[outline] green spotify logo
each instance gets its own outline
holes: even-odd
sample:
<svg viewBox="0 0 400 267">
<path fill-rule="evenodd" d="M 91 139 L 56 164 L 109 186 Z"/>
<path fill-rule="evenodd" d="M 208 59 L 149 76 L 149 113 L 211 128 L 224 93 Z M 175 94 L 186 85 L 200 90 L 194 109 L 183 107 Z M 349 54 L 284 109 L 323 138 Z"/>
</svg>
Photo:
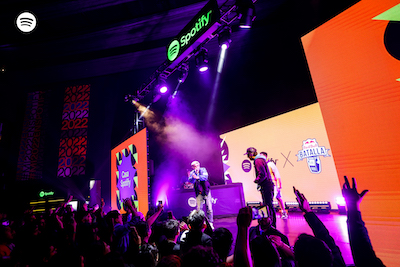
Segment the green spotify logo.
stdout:
<svg viewBox="0 0 400 267">
<path fill-rule="evenodd" d="M 212 18 L 213 10 L 207 10 L 210 7 L 206 6 L 207 9 L 200 12 L 198 14 L 180 33 L 178 36 L 173 39 L 167 48 L 167 57 L 170 62 L 174 61 L 174 60 L 191 46 L 207 29 L 209 29 L 212 24 L 211 22 Z"/>
<path fill-rule="evenodd" d="M 168 51 L 167 56 L 169 61 L 172 61 L 176 59 L 179 53 L 180 49 L 180 45 L 178 40 L 173 40 L 170 44 L 168 48 Z"/>
<path fill-rule="evenodd" d="M 52 191 L 47 192 L 41 191 L 39 193 L 39 197 L 42 198 L 46 196 L 52 196 L 56 193 Z"/>
</svg>

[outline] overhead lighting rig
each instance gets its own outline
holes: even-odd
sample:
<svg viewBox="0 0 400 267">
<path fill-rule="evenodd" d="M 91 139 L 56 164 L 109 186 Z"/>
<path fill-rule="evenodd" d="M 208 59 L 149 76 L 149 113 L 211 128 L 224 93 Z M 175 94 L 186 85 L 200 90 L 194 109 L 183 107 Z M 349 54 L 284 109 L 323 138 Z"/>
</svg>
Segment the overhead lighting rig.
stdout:
<svg viewBox="0 0 400 267">
<path fill-rule="evenodd" d="M 149 77 L 137 90 L 133 97 L 137 100 L 143 99 L 154 88 L 154 84 L 157 83 L 159 76 L 165 80 L 191 58 L 191 57 L 196 55 L 204 46 L 206 44 L 221 33 L 226 27 L 241 17 L 241 13 L 242 8 L 240 5 L 243 0 L 228 0 L 218 8 L 217 0 L 210 0 L 178 35 L 178 36 L 171 41 L 167 48 L 167 58 Z M 254 3 L 258 0 L 246 0 L 247 6 Z M 198 25 L 194 27 L 193 25 Z"/>
</svg>

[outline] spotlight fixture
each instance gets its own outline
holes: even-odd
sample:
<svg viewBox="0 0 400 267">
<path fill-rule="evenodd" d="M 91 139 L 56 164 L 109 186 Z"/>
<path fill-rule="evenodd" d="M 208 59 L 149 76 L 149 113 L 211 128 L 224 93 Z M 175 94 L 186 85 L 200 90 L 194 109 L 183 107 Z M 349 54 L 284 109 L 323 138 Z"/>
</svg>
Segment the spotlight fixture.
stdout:
<svg viewBox="0 0 400 267">
<path fill-rule="evenodd" d="M 219 33 L 218 38 L 219 45 L 222 49 L 226 49 L 229 48 L 230 43 L 232 42 L 231 37 L 231 29 L 229 26 L 225 26 L 221 32 Z"/>
<path fill-rule="evenodd" d="M 173 94 L 172 93 L 172 98 L 175 98 L 178 92 L 179 87 L 186 79 L 188 74 L 189 66 L 186 62 L 184 62 L 179 66 L 178 70 L 180 73 L 178 79 L 178 83 Z"/>
<path fill-rule="evenodd" d="M 189 66 L 185 61 L 178 69 L 180 73 L 178 78 L 178 82 L 181 83 L 183 83 L 186 79 L 188 74 L 189 68 Z"/>
<path fill-rule="evenodd" d="M 204 72 L 208 70 L 208 52 L 206 48 L 202 47 L 196 55 L 195 57 L 196 65 L 198 69 L 200 72 Z"/>
<path fill-rule="evenodd" d="M 167 84 L 166 83 L 164 79 L 160 77 L 157 80 L 156 88 L 157 92 L 158 92 L 162 94 L 166 93 L 168 90 Z"/>
<path fill-rule="evenodd" d="M 254 4 L 252 0 L 236 0 L 236 4 L 238 8 L 237 13 L 238 11 L 238 17 L 240 20 L 239 27 L 242 28 L 246 29 L 250 29 L 252 25 L 252 21 L 254 21 L 255 17 L 255 8 Z"/>
</svg>

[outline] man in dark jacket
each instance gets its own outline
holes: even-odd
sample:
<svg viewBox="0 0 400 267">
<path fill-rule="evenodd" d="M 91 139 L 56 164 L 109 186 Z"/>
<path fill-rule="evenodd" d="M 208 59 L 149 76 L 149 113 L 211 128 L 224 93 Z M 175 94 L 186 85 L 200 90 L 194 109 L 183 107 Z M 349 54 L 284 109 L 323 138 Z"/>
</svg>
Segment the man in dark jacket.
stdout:
<svg viewBox="0 0 400 267">
<path fill-rule="evenodd" d="M 271 219 L 273 227 L 276 227 L 276 215 L 275 210 L 272 203 L 274 194 L 274 184 L 272 180 L 268 169 L 266 157 L 262 155 L 257 153 L 257 150 L 253 147 L 247 149 L 246 154 L 249 159 L 254 161 L 254 165 L 255 169 L 256 177 L 254 181 L 258 186 L 259 191 L 260 191 L 262 196 L 263 204 L 268 206 L 269 212 L 269 216 Z"/>
</svg>

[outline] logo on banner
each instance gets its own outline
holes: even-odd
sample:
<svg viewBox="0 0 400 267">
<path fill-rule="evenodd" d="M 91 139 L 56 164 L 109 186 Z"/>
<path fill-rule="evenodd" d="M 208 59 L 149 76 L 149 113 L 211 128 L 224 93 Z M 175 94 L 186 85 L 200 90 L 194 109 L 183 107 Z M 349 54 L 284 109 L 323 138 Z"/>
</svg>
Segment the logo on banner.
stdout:
<svg viewBox="0 0 400 267">
<path fill-rule="evenodd" d="M 178 40 L 174 40 L 170 43 L 167 54 L 168 60 L 172 61 L 176 59 L 179 53 L 180 49 L 180 45 Z"/>
<path fill-rule="evenodd" d="M 211 34 L 221 25 L 220 20 L 220 12 L 217 0 L 209 0 L 207 4 L 198 12 L 184 28 L 180 31 L 178 35 L 174 37 L 166 47 L 167 57 L 168 63 L 171 63 L 176 60 L 181 56 L 185 58 L 191 53 L 195 51 L 209 36 Z"/>
<path fill-rule="evenodd" d="M 250 161 L 248 160 L 244 160 L 242 163 L 242 167 L 243 171 L 247 173 L 248 172 L 250 172 L 252 166 Z"/>
<path fill-rule="evenodd" d="M 197 20 L 188 31 L 181 34 L 178 38 L 174 40 L 169 44 L 167 52 L 167 56 L 168 60 L 172 62 L 174 60 L 178 57 L 180 50 L 180 48 L 183 48 L 188 45 L 192 43 L 194 39 L 198 38 L 199 33 L 201 32 L 203 28 L 207 28 L 209 24 L 210 20 L 210 16 L 212 12 L 212 10 L 210 10 L 204 14 L 202 14 L 195 20 Z"/>
<path fill-rule="evenodd" d="M 307 159 L 307 161 L 308 167 L 311 173 L 313 173 L 317 174 L 321 172 L 321 163 L 320 156 L 326 157 L 330 157 L 329 153 L 327 152 L 331 149 L 328 149 L 323 146 L 319 146 L 319 145 L 315 138 L 313 139 L 309 138 L 303 142 L 302 150 L 298 151 L 297 157 L 298 157 L 297 161 L 302 161 L 303 159 Z"/>
<path fill-rule="evenodd" d="M 196 199 L 194 197 L 190 197 L 188 200 L 188 205 L 191 207 L 196 207 L 197 205 Z"/>
</svg>

